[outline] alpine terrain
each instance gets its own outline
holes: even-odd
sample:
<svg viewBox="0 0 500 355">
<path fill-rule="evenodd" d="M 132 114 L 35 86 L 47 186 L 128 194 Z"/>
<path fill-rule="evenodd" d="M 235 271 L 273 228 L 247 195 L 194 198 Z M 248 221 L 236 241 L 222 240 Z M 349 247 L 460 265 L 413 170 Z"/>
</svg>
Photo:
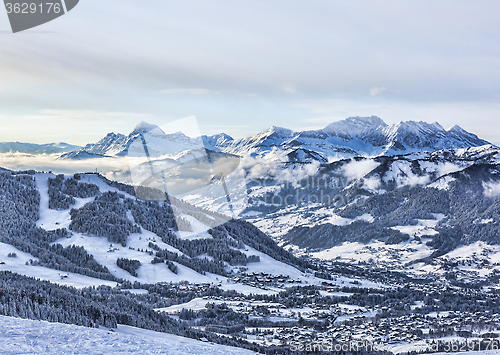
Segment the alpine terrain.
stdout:
<svg viewBox="0 0 500 355">
<path fill-rule="evenodd" d="M 193 137 L 142 122 L 130 134 L 110 133 L 99 141 L 82 147 L 58 144 L 40 145 L 0 143 L 5 153 L 57 154 L 57 166 L 79 167 L 92 161 L 125 162 L 128 168 L 104 173 L 75 170 L 72 174 L 30 170 L 0 169 L 0 325 L 8 353 L 15 353 L 13 342 L 17 329 L 26 329 L 35 339 L 31 348 L 24 341 L 21 348 L 66 351 L 62 345 L 46 344 L 42 338 L 81 339 L 81 347 L 90 353 L 92 339 L 99 339 L 99 352 L 108 352 L 112 344 L 132 353 L 146 346 L 151 352 L 169 350 L 173 353 L 242 353 L 293 354 L 321 352 L 414 353 L 449 352 L 450 340 L 470 351 L 497 350 L 500 327 L 500 148 L 457 126 L 445 130 L 439 123 L 405 121 L 392 125 L 375 116 L 348 118 L 318 130 L 296 132 L 276 126 L 249 138 L 235 139 L 226 134 Z"/>
</svg>

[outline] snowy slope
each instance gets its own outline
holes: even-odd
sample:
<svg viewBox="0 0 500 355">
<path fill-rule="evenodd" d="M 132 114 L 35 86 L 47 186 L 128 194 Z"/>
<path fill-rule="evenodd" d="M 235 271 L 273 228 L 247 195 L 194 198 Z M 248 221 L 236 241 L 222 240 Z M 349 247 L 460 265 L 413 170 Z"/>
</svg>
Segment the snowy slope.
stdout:
<svg viewBox="0 0 500 355">
<path fill-rule="evenodd" d="M 62 285 L 71 286 L 79 288 L 102 285 L 117 286 L 117 282 L 108 281 L 69 272 L 65 272 L 40 266 L 29 265 L 25 264 L 31 260 L 37 260 L 32 255 L 20 251 L 11 245 L 3 243 L 0 243 L 0 262 L 4 262 L 4 264 L 0 264 L 0 271 L 9 271 L 23 275 L 43 280 Z M 14 253 L 18 256 L 14 258 L 8 256 L 9 253 Z"/>
<path fill-rule="evenodd" d="M 208 355 L 213 354 L 255 354 L 247 350 L 202 342 L 193 339 L 126 326 L 119 325 L 116 331 L 109 331 L 105 329 L 95 329 L 57 323 L 52 323 L 0 316 L 0 342 L 2 346 L 1 352 L 6 355 L 15 354 L 166 354 L 175 355 L 204 354 Z"/>
<path fill-rule="evenodd" d="M 183 265 L 174 262 L 179 272 L 173 273 L 165 263 L 152 263 L 155 251 L 149 246 L 150 242 L 162 248 L 183 256 L 183 253 L 171 245 L 164 243 L 159 236 L 140 227 L 141 232 L 132 234 L 128 237 L 126 247 L 116 243 L 111 243 L 105 238 L 75 232 L 71 232 L 70 237 L 57 240 L 54 244 L 61 244 L 64 248 L 72 245 L 84 247 L 87 252 L 92 255 L 99 264 L 108 268 L 115 277 L 133 282 L 138 281 L 144 283 L 175 282 L 188 281 L 192 283 L 200 283 L 217 284 L 225 290 L 233 289 L 246 294 L 266 292 L 261 289 L 241 284 L 236 284 L 219 275 L 208 273 L 203 275 Z M 68 229 L 71 222 L 70 209 L 83 207 L 87 203 L 93 201 L 94 197 L 82 199 L 75 197 L 76 203 L 66 210 L 53 210 L 48 208 L 48 179 L 56 176 L 52 174 L 36 173 L 35 179 L 40 196 L 40 217 L 36 225 L 47 230 L 53 230 L 61 228 Z M 5 249 L 18 254 L 18 258 L 8 261 L 7 265 L 0 266 L 0 270 L 10 270 L 22 274 L 71 285 L 82 286 L 114 283 L 66 273 L 68 279 L 60 280 L 61 273 L 54 270 L 38 267 L 23 265 L 30 259 L 35 259 L 31 255 L 17 251 L 13 246 Z M 295 268 L 277 261 L 270 257 L 251 248 L 247 247 L 243 252 L 249 255 L 258 255 L 262 261 L 248 264 L 248 269 L 251 273 L 264 271 L 274 275 L 285 275 L 305 283 L 317 283 L 316 279 L 309 274 L 304 274 Z M 180 239 L 196 239 L 213 238 L 207 232 L 211 227 L 198 220 L 192 212 L 181 205 L 175 205 L 174 209 L 178 217 L 182 218 L 190 224 L 192 231 L 188 232 L 183 231 L 177 232 Z M 108 185 L 96 174 L 81 174 L 80 182 L 93 184 L 97 185 L 101 193 L 111 191 L 120 193 L 131 199 L 135 197 Z M 118 257 L 141 261 L 141 266 L 137 271 L 137 278 L 116 265 Z M 216 215 L 204 214 L 202 216 L 215 221 L 220 217 Z M 135 222 L 133 217 L 129 210 L 127 217 L 131 222 Z M 9 254 L 6 252 L 3 259 Z"/>
</svg>

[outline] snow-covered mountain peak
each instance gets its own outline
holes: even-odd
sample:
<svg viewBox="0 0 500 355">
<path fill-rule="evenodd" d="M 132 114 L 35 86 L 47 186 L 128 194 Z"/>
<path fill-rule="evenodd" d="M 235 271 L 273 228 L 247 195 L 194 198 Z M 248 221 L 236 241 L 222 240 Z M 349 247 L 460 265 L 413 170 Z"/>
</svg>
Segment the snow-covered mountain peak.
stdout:
<svg viewBox="0 0 500 355">
<path fill-rule="evenodd" d="M 63 158 L 85 157 L 94 155 L 109 156 L 125 156 L 132 141 L 138 137 L 140 133 L 148 133 L 148 143 L 152 143 L 158 152 L 167 151 L 171 154 L 190 149 L 197 149 L 203 146 L 213 151 L 241 155 L 264 156 L 275 151 L 280 151 L 286 154 L 292 153 L 298 158 L 303 155 L 295 155 L 295 149 L 299 147 L 315 154 L 306 154 L 309 160 L 318 157 L 332 161 L 360 156 L 398 155 L 424 151 L 432 152 L 444 149 L 455 149 L 484 146 L 490 143 L 456 126 L 446 130 L 437 122 L 433 123 L 413 121 L 404 121 L 391 125 L 386 124 L 382 119 L 376 116 L 368 117 L 351 117 L 344 120 L 332 123 L 323 129 L 308 131 L 293 131 L 286 128 L 274 126 L 253 136 L 236 140 L 224 133 L 194 138 L 187 137 L 181 132 L 166 134 L 156 126 L 142 121 L 129 136 L 111 133 L 95 144 L 90 144 L 81 150 L 84 155 L 74 152 L 66 154 Z"/>
<path fill-rule="evenodd" d="M 416 122 L 418 121 L 402 121 L 397 124 L 390 126 L 389 131 L 395 135 L 400 134 L 405 134 L 411 132 L 415 134 L 443 134 L 447 131 L 437 122 L 433 123 L 430 123 L 422 121 Z"/>
<path fill-rule="evenodd" d="M 489 145 L 489 142 L 479 138 L 478 136 L 465 130 L 459 126 L 455 125 L 447 131 L 447 135 L 452 139 L 469 145 L 470 146 L 480 146 Z"/>
<path fill-rule="evenodd" d="M 150 131 L 155 129 L 159 129 L 160 128 L 156 125 L 148 123 L 144 121 L 142 121 L 136 126 L 131 134 L 132 135 L 135 133 L 146 133 Z"/>
<path fill-rule="evenodd" d="M 291 130 L 286 128 L 275 126 L 273 126 L 259 134 L 261 136 L 273 137 L 278 138 L 292 138 L 294 132 Z"/>
<path fill-rule="evenodd" d="M 468 132 L 458 125 L 455 125 L 449 129 L 448 132 L 453 132 L 461 134 L 466 134 L 470 133 Z"/>
<path fill-rule="evenodd" d="M 183 132 L 179 131 L 177 132 L 166 134 L 164 136 L 165 139 L 180 140 L 188 140 L 192 139 L 184 134 Z"/>
<path fill-rule="evenodd" d="M 364 117 L 351 117 L 340 121 L 334 122 L 329 125 L 322 130 L 334 136 L 358 136 L 377 129 L 380 128 L 387 127 L 387 124 L 383 120 L 376 116 Z"/>
<path fill-rule="evenodd" d="M 204 135 L 201 137 L 203 141 L 203 143 L 205 147 L 214 151 L 218 151 L 221 149 L 219 148 L 227 147 L 234 142 L 233 138 L 227 134 L 223 133 L 220 133 L 222 134 L 218 134 L 209 136 Z"/>
</svg>

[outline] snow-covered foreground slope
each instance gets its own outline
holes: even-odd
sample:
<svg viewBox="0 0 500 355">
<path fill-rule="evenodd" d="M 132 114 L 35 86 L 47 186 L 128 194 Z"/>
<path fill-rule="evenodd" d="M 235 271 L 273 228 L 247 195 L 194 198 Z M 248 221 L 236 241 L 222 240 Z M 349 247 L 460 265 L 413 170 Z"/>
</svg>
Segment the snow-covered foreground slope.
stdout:
<svg viewBox="0 0 500 355">
<path fill-rule="evenodd" d="M 118 326 L 116 332 L 109 331 L 102 329 L 95 329 L 63 324 L 29 320 L 0 316 L 0 335 L 1 353 L 5 355 L 10 354 L 172 354 L 207 354 L 255 354 L 247 350 L 219 345 L 205 343 L 195 340 L 169 334 L 155 332 L 127 326 Z"/>
</svg>

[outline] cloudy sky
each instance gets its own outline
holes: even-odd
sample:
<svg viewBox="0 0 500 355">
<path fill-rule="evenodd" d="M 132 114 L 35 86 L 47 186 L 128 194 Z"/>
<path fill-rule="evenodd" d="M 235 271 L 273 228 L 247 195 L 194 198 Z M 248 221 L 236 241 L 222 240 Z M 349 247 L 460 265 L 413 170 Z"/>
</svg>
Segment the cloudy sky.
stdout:
<svg viewBox="0 0 500 355">
<path fill-rule="evenodd" d="M 142 120 L 161 125 L 175 119 L 196 115 L 202 132 L 208 134 L 223 132 L 239 137 L 250 135 L 274 125 L 297 129 L 321 128 L 332 122 L 351 116 L 377 115 L 390 124 L 405 120 L 439 121 L 446 129 L 456 124 L 500 145 L 500 28 L 498 21 L 500 1 L 334 1 L 254 0 L 248 1 L 82 0 L 75 9 L 55 21 L 25 32 L 12 35 L 5 10 L 0 12 L 0 141 L 29 141 L 38 143 L 60 141 L 81 144 L 96 141 L 110 131 L 128 133 Z"/>
</svg>

